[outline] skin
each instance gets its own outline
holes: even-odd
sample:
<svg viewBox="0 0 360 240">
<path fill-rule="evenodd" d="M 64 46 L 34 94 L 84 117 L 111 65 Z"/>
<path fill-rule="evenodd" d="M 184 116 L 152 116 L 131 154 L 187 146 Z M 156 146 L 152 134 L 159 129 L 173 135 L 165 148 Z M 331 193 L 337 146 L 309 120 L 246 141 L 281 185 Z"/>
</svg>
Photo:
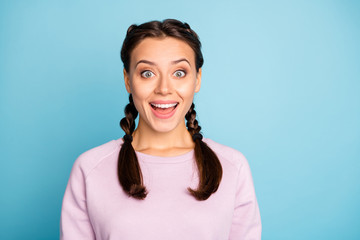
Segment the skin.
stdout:
<svg viewBox="0 0 360 240">
<path fill-rule="evenodd" d="M 166 37 L 162 38 L 146 38 L 139 43 L 131 53 L 129 73 L 124 68 L 124 78 L 127 91 L 132 94 L 135 106 L 139 113 L 139 123 L 137 128 L 133 134 L 133 147 L 137 151 L 152 155 L 163 156 L 174 156 L 183 154 L 195 148 L 194 144 L 185 124 L 185 115 L 188 111 L 193 101 L 194 94 L 200 90 L 201 82 L 201 69 L 196 72 L 195 58 L 195 54 L 191 47 L 185 42 L 171 37 Z M 170 101 L 178 103 L 175 113 L 172 117 L 166 119 L 162 119 L 156 116 L 152 111 L 150 103 L 155 101 Z"/>
</svg>

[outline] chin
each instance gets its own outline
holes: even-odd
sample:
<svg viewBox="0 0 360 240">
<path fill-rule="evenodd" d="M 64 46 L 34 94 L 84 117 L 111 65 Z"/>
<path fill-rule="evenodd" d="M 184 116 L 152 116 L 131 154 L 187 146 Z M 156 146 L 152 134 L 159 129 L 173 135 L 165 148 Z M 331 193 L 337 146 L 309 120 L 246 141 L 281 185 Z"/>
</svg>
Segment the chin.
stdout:
<svg viewBox="0 0 360 240">
<path fill-rule="evenodd" d="M 163 133 L 167 133 L 171 132 L 177 128 L 179 124 L 175 125 L 176 124 L 156 124 L 156 126 L 152 126 L 153 130 L 156 132 Z"/>
</svg>

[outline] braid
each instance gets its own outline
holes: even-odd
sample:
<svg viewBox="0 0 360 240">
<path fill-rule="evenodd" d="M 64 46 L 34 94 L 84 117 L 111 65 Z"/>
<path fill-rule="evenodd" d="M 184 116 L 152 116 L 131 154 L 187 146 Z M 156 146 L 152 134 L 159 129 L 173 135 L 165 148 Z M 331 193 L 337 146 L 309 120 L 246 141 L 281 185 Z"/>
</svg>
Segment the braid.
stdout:
<svg viewBox="0 0 360 240">
<path fill-rule="evenodd" d="M 138 113 L 135 107 L 133 101 L 131 93 L 129 96 L 129 102 L 126 106 L 124 111 L 125 113 L 125 117 L 120 121 L 120 125 L 124 132 L 128 135 L 132 135 L 132 134 L 134 131 L 136 126 L 135 121 L 138 115 Z"/>
<path fill-rule="evenodd" d="M 195 158 L 198 170 L 199 178 L 199 184 L 196 190 L 189 188 L 188 187 L 188 191 L 198 200 L 205 200 L 209 198 L 211 194 L 215 193 L 219 186 L 222 176 L 222 169 L 220 161 L 216 155 L 206 143 L 202 141 L 202 136 L 200 133 L 201 128 L 197 123 L 196 116 L 195 106 L 193 102 L 191 106 L 185 117 L 187 121 L 186 125 L 190 134 L 192 135 L 193 140 L 195 143 Z"/>
<path fill-rule="evenodd" d="M 198 121 L 196 119 L 196 111 L 194 110 L 195 106 L 195 105 L 193 102 L 188 112 L 185 117 L 187 121 L 186 127 L 187 125 L 188 130 L 192 136 L 196 133 L 199 133 L 201 129 L 202 128 L 198 125 Z"/>
<path fill-rule="evenodd" d="M 118 158 L 118 177 L 120 184 L 125 192 L 130 196 L 139 199 L 143 199 L 146 197 L 147 193 L 145 186 L 143 184 L 143 180 L 141 171 L 139 163 L 134 149 L 131 143 L 132 139 L 132 134 L 136 128 L 135 120 L 138 114 L 133 102 L 132 96 L 130 93 L 129 98 L 129 103 L 125 108 L 125 117 L 120 121 L 120 125 L 126 134 L 124 137 L 124 141 L 120 150 Z"/>
</svg>

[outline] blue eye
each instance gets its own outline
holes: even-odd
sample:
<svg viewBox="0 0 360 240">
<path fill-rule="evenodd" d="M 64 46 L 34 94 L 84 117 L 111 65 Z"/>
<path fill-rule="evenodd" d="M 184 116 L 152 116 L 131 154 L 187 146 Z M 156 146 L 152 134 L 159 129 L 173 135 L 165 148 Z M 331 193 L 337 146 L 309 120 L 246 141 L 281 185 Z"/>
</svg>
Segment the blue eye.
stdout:
<svg viewBox="0 0 360 240">
<path fill-rule="evenodd" d="M 182 70 L 177 70 L 174 74 L 174 76 L 180 78 L 185 76 L 186 74 L 186 72 Z"/>
<path fill-rule="evenodd" d="M 147 78 L 149 78 L 155 75 L 149 70 L 145 70 L 147 71 L 143 71 L 141 74 L 142 77 Z"/>
</svg>

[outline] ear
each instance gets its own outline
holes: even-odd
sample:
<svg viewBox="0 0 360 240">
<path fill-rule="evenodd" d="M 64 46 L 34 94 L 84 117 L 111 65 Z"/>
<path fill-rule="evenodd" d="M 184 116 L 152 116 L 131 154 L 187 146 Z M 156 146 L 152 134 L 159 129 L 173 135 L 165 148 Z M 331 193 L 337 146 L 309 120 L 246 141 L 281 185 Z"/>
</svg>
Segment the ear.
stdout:
<svg viewBox="0 0 360 240">
<path fill-rule="evenodd" d="M 199 92 L 201 85 L 201 80 L 202 68 L 199 68 L 199 71 L 197 72 L 196 83 L 195 88 L 195 92 Z"/>
<path fill-rule="evenodd" d="M 124 67 L 123 71 L 124 77 L 125 86 L 128 93 L 131 93 L 130 82 L 129 76 Z"/>
</svg>

